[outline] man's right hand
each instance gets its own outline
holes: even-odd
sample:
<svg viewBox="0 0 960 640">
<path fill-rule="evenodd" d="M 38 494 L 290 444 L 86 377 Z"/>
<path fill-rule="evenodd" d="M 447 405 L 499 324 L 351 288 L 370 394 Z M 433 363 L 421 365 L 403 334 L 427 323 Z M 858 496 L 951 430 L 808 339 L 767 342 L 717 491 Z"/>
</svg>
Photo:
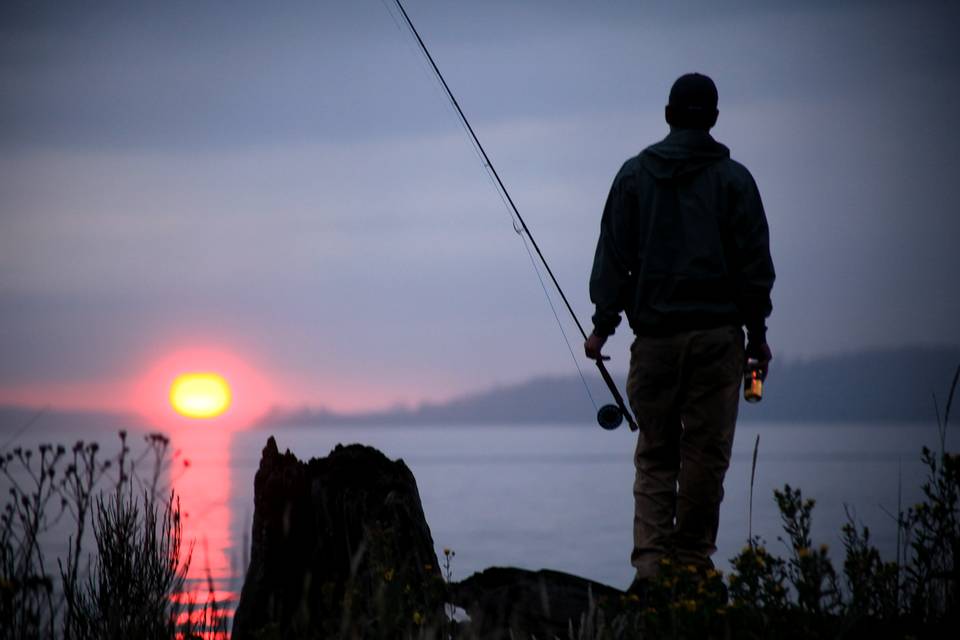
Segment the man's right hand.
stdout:
<svg viewBox="0 0 960 640">
<path fill-rule="evenodd" d="M 584 346 L 586 357 L 595 360 L 608 360 L 609 356 L 603 356 L 601 352 L 602 348 L 605 343 L 607 338 L 604 336 L 598 336 L 592 332 L 588 339 L 585 341 Z"/>
</svg>

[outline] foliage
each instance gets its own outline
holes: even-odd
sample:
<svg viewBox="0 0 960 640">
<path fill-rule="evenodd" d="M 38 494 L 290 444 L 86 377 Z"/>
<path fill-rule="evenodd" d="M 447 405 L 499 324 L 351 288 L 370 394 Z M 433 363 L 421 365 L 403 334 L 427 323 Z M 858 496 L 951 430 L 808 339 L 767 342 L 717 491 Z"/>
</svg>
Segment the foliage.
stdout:
<svg viewBox="0 0 960 640">
<path fill-rule="evenodd" d="M 35 451 L 18 447 L 0 456 L 0 474 L 9 488 L 0 521 L 0 638 L 188 638 L 225 633 L 224 622 L 212 598 L 198 610 L 195 602 L 182 594 L 191 551 L 183 552 L 179 500 L 162 486 L 171 464 L 168 439 L 160 433 L 145 436 L 143 450 L 133 459 L 125 432 L 120 432 L 120 452 L 104 460 L 97 443 L 76 442 L 69 450 L 63 445 L 41 444 Z M 54 560 L 47 556 L 60 547 L 55 542 L 66 538 L 66 545 Z"/>
<path fill-rule="evenodd" d="M 796 604 L 800 610 L 814 616 L 836 613 L 842 604 L 836 573 L 829 558 L 826 543 L 813 548 L 810 530 L 812 511 L 816 501 L 809 499 L 803 500 L 801 490 L 785 485 L 783 491 L 773 491 L 782 518 L 784 530 L 788 537 L 786 541 L 792 552 L 786 564 L 787 575 L 796 595 Z"/>
</svg>

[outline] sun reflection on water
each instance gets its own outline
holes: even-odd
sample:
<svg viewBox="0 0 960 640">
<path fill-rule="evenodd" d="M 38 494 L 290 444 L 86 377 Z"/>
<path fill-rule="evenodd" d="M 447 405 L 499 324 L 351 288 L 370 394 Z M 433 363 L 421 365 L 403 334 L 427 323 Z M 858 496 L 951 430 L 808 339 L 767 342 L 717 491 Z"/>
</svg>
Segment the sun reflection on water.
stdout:
<svg viewBox="0 0 960 640">
<path fill-rule="evenodd" d="M 196 429 L 190 430 L 181 428 L 173 432 L 171 442 L 177 460 L 181 460 L 172 477 L 174 488 L 179 497 L 185 546 L 193 543 L 192 556 L 183 593 L 173 596 L 182 604 L 194 603 L 192 614 L 181 613 L 182 623 L 190 614 L 197 623 L 204 612 L 204 606 L 213 597 L 219 615 L 224 616 L 228 632 L 232 623 L 232 616 L 238 600 L 243 558 L 240 541 L 234 540 L 231 531 L 230 489 L 231 485 L 231 446 L 233 435 L 229 430 Z M 225 636 L 208 633 L 203 637 L 212 638 Z"/>
</svg>

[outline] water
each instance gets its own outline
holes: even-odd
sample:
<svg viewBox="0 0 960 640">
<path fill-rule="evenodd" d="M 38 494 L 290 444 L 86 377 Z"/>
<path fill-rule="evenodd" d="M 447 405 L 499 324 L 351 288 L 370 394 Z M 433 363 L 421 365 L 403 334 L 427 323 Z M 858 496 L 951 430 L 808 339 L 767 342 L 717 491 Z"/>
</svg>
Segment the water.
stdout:
<svg viewBox="0 0 960 640">
<path fill-rule="evenodd" d="M 633 577 L 630 565 L 634 436 L 625 429 L 610 433 L 586 426 L 493 426 L 475 427 L 289 427 L 233 433 L 198 429 L 174 431 L 170 438 L 180 457 L 171 477 L 183 503 L 185 537 L 198 540 L 189 577 L 201 603 L 206 599 L 206 575 L 213 576 L 219 598 L 232 607 L 240 588 L 252 518 L 254 477 L 267 436 L 274 435 L 281 450 L 288 448 L 301 459 L 324 456 L 338 443 L 362 443 L 377 447 L 391 458 L 402 458 L 414 473 L 439 556 L 444 548 L 455 549 L 454 580 L 493 565 L 512 565 L 531 569 L 550 568 L 573 573 L 624 588 Z M 870 527 L 873 539 L 887 557 L 895 556 L 897 492 L 905 508 L 919 501 L 926 471 L 919 460 L 922 445 L 937 446 L 936 427 L 926 425 L 783 424 L 741 424 L 738 429 L 722 510 L 716 564 L 723 570 L 747 540 L 749 479 L 754 438 L 761 434 L 754 502 L 753 529 L 775 551 L 783 551 L 779 519 L 771 492 L 788 482 L 818 501 L 814 514 L 814 542 L 828 544 L 837 559 L 843 556 L 839 529 L 847 520 L 845 504 L 854 510 L 857 519 Z M 37 431 L 20 442 L 57 441 L 57 435 Z M 64 434 L 67 443 L 84 436 Z M 112 451 L 109 440 L 101 438 L 106 452 Z"/>
</svg>

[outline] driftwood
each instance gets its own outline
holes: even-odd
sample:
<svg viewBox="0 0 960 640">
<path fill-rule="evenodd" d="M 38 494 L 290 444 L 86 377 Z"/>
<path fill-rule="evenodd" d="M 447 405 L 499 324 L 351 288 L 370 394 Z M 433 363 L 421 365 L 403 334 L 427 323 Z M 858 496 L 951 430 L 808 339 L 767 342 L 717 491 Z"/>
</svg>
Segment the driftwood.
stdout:
<svg viewBox="0 0 960 640">
<path fill-rule="evenodd" d="M 234 619 L 232 637 L 237 640 L 253 637 L 325 637 L 342 633 L 368 635 L 365 625 L 390 624 L 392 587 L 398 584 L 424 601 L 411 603 L 429 617 L 442 607 L 441 598 L 427 598 L 442 583 L 431 534 L 424 516 L 415 478 L 402 460 L 391 461 L 376 449 L 360 445 L 338 446 L 326 457 L 302 462 L 289 452 L 280 454 L 273 436 L 267 441 L 255 479 L 253 525 L 249 566 Z"/>
<path fill-rule="evenodd" d="M 253 526 L 249 566 L 234 619 L 232 637 L 236 640 L 255 638 L 401 637 L 516 638 L 566 638 L 570 623 L 576 628 L 593 604 L 623 595 L 619 590 L 572 575 L 549 570 L 531 571 L 514 568 L 489 568 L 458 583 L 443 583 L 430 531 L 425 519 L 414 476 L 402 460 L 392 461 L 375 449 L 360 445 L 338 446 L 326 457 L 302 462 L 289 452 L 281 454 L 273 437 L 268 439 L 255 480 Z M 471 620 L 456 625 L 446 618 L 452 604 L 465 610 Z"/>
</svg>

